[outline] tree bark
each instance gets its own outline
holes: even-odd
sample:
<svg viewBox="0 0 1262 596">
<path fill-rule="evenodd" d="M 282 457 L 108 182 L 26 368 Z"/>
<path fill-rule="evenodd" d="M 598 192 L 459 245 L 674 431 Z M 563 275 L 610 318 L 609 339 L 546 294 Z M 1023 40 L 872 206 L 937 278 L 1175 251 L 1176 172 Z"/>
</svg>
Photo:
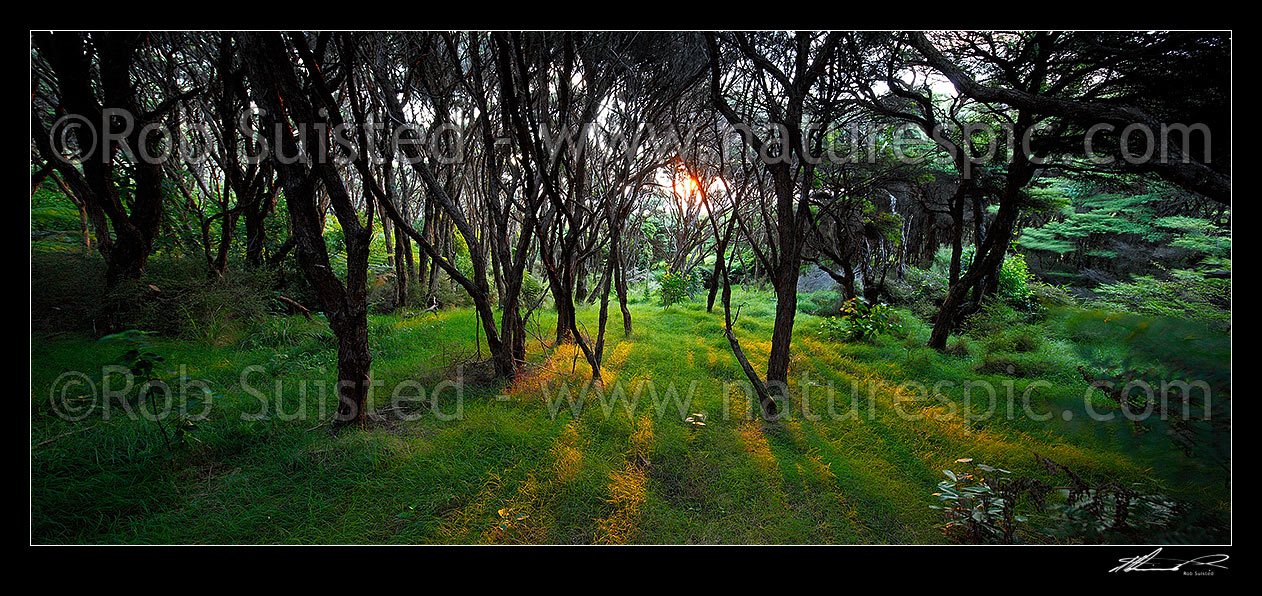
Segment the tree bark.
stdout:
<svg viewBox="0 0 1262 596">
<path fill-rule="evenodd" d="M 1019 211 L 1020 193 L 1033 176 L 1035 168 L 1021 152 L 1017 152 L 1008 168 L 1006 184 L 998 211 L 986 232 L 984 240 L 975 255 L 974 260 L 957 284 L 951 286 L 935 320 L 928 346 L 938 350 L 945 349 L 948 336 L 958 321 L 959 310 L 968 292 L 982 283 L 988 274 L 992 277 L 1002 263 L 1011 238 Z M 1018 130 L 1022 131 L 1029 126 L 1028 116 L 1023 113 L 1017 117 Z"/>
<path fill-rule="evenodd" d="M 361 422 L 366 418 L 371 362 L 367 334 L 367 261 L 372 229 L 362 224 L 331 157 L 326 154 L 309 154 L 306 161 L 276 160 L 276 168 L 283 188 L 300 265 L 317 294 L 332 330 L 337 338 L 338 406 L 334 421 L 339 426 Z M 314 102 L 303 91 L 283 38 L 277 33 L 248 33 L 240 36 L 257 104 L 265 109 L 262 121 L 272 130 L 278 131 L 280 150 L 286 155 L 299 155 L 297 134 L 302 135 L 303 147 L 310 149 L 322 146 L 311 129 L 316 122 Z M 345 286 L 332 270 L 323 236 L 323 214 L 316 196 L 316 180 L 322 184 L 341 226 L 346 246 L 348 268 Z M 306 64 L 311 77 L 323 77 L 312 64 Z M 295 44 L 302 50 L 304 43 L 300 37 L 294 37 Z M 295 130 L 291 122 L 307 125 Z"/>
</svg>

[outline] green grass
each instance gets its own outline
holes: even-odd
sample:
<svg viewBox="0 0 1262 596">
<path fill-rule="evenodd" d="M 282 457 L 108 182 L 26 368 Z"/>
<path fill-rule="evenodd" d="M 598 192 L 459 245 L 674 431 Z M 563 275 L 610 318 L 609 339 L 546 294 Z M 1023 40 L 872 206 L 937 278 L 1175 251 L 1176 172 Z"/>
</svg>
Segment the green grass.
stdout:
<svg viewBox="0 0 1262 596">
<path fill-rule="evenodd" d="M 542 388 L 566 383 L 578 394 L 590 372 L 571 344 L 547 349 L 531 338 L 527 371 L 513 387 L 465 386 L 460 420 L 444 420 L 422 407 L 410 406 L 417 419 L 373 423 L 332 434 L 322 418 L 333 412 L 334 352 L 328 329 L 298 317 L 276 320 L 229 346 L 157 339 L 171 366 L 186 365 L 188 376 L 207 380 L 217 394 L 208 420 L 170 457 L 154 422 L 93 413 L 80 421 L 62 420 L 50 406 L 49 389 L 63 371 L 98 371 L 120 351 L 71 335 L 35 336 L 32 343 L 32 540 L 40 543 L 942 543 L 932 495 L 944 469 L 963 456 L 1020 473 L 1039 474 L 1032 451 L 1104 478 L 1158 484 L 1165 493 L 1229 515 L 1229 491 L 1207 468 L 1120 419 L 1109 423 L 998 417 L 969 421 L 961 408 L 986 409 L 985 392 L 965 396 L 962 379 L 983 379 L 1020 396 L 1031 383 L 1042 381 L 1032 402 L 1038 411 L 1079 411 L 1087 385 L 1075 368 L 1122 349 L 1118 333 L 1087 326 L 1108 316 L 1068 309 L 993 336 L 961 336 L 946 354 L 924 348 L 928 327 L 900 310 L 903 330 L 870 343 L 832 343 L 818 334 L 819 318 L 798 313 L 790 377 L 791 396 L 811 385 L 810 411 L 825 417 L 808 420 L 795 396 L 790 416 L 775 422 L 746 419 L 741 399 L 730 400 L 726 382 L 743 379 L 721 331 L 721 312 L 705 313 L 703 298 L 664 309 L 652 304 L 633 304 L 634 332 L 625 338 L 615 311 L 608 331 L 605 378 L 609 389 L 649 381 L 693 397 L 683 414 L 706 413 L 704 427 L 685 422 L 670 402 L 660 417 L 646 391 L 632 414 L 612 403 L 607 417 L 593 394 L 577 417 L 564 402 L 552 417 Z M 461 308 L 409 317 L 371 316 L 373 376 L 388 388 L 410 378 L 429 389 L 445 377 L 449 363 L 477 353 L 473 312 Z M 738 293 L 733 302 L 744 304 L 736 329 L 755 368 L 765 369 L 775 302 L 766 294 Z M 260 402 L 240 386 L 242 370 L 253 364 L 249 385 L 269 391 L 274 382 L 283 386 L 284 413 L 255 421 L 241 418 L 260 411 Z M 873 416 L 839 421 L 827 416 L 827 385 L 835 387 L 835 412 L 851 406 L 852 381 L 871 399 Z M 913 380 L 931 387 L 939 380 L 956 381 L 937 399 L 915 401 L 916 390 L 899 384 Z M 1227 357 L 1210 348 L 1199 365 L 1225 367 Z M 455 394 L 447 391 L 437 405 L 440 412 L 456 412 Z M 594 308 L 580 312 L 587 329 L 596 329 Z M 549 339 L 552 320 L 543 315 L 540 336 Z M 318 380 L 327 386 L 323 399 L 310 393 Z M 389 396 L 377 395 L 377 408 L 389 407 Z M 302 381 L 310 394 L 298 406 Z"/>
</svg>

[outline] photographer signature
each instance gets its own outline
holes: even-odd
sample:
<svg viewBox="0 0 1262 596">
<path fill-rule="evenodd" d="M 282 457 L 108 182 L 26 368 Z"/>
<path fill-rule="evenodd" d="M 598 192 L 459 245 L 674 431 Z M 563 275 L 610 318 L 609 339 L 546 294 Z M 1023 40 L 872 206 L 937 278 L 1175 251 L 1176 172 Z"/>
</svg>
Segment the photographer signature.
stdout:
<svg viewBox="0 0 1262 596">
<path fill-rule="evenodd" d="M 1110 570 L 1110 572 L 1153 571 L 1179 571 L 1186 566 L 1201 566 L 1222 569 L 1228 569 L 1223 565 L 1219 565 L 1227 560 L 1230 556 L 1223 554 L 1206 555 L 1187 560 L 1157 557 L 1163 550 L 1159 548 L 1149 554 L 1143 556 L 1118 559 L 1122 564 Z"/>
</svg>

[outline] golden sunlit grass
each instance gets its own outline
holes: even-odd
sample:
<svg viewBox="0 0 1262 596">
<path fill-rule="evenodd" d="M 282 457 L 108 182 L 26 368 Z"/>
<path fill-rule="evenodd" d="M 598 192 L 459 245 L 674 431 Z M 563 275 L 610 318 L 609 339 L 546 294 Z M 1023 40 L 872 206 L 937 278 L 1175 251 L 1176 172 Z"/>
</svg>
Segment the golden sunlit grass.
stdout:
<svg viewBox="0 0 1262 596">
<path fill-rule="evenodd" d="M 514 492 L 496 511 L 496 516 L 489 520 L 489 526 L 478 541 L 490 543 L 538 543 L 547 541 L 549 526 L 554 519 L 549 504 L 558 497 L 558 492 L 577 477 L 584 464 L 583 441 L 578 432 L 578 422 L 573 421 L 563 427 L 548 451 L 549 463 L 546 468 L 529 473 L 524 480 L 517 485 Z"/>
<path fill-rule="evenodd" d="M 646 469 L 651 465 L 650 456 L 653 438 L 653 419 L 647 415 L 638 419 L 635 429 L 629 438 L 630 446 L 626 454 L 627 462 L 621 469 L 610 473 L 609 491 L 610 497 L 607 501 L 613 508 L 610 514 L 596 521 L 597 533 L 595 542 L 599 544 L 626 544 L 634 542 L 638 534 L 638 523 L 647 495 L 645 480 Z"/>
<path fill-rule="evenodd" d="M 761 427 L 763 423 L 756 421 L 750 421 L 741 425 L 738 429 L 739 436 L 745 451 L 757 470 L 762 474 L 774 485 L 781 481 L 779 468 L 774 457 L 771 453 L 769 445 Z"/>
<path fill-rule="evenodd" d="M 576 422 L 571 422 L 565 426 L 561 434 L 553 445 L 551 452 L 553 457 L 552 478 L 557 482 L 565 483 L 573 479 L 577 474 L 582 465 L 583 457 L 582 444 L 577 432 Z"/>
<path fill-rule="evenodd" d="M 612 370 L 620 369 L 625 362 L 634 344 L 629 341 L 622 341 L 613 347 L 605 357 L 602 367 Z"/>
<path fill-rule="evenodd" d="M 614 511 L 609 515 L 596 521 L 597 534 L 594 542 L 598 544 L 627 544 L 635 542 L 637 537 L 637 522 L 646 498 L 646 490 L 643 471 L 628 464 L 627 468 L 611 473 L 608 489 L 611 496 L 608 500 L 614 507 Z"/>
<path fill-rule="evenodd" d="M 477 526 L 479 521 L 485 517 L 485 513 L 496 503 L 496 499 L 503 487 L 502 477 L 497 473 L 492 473 L 480 486 L 478 492 L 443 525 L 438 530 L 437 535 L 451 542 L 466 542 L 470 540 L 470 532 Z"/>
</svg>

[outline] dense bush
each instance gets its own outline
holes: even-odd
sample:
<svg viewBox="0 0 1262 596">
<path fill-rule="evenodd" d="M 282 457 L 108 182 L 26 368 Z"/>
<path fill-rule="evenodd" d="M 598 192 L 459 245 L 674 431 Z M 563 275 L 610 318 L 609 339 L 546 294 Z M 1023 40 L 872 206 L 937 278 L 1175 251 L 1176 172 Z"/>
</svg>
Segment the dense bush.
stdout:
<svg viewBox="0 0 1262 596">
<path fill-rule="evenodd" d="M 472 302 L 464 288 L 450 278 L 446 273 L 439 271 L 433 286 L 434 289 L 433 296 L 439 306 L 444 308 L 449 307 L 458 307 L 471 306 Z"/>
<path fill-rule="evenodd" d="M 1051 542 L 1094 543 L 1123 542 L 1161 543 L 1189 537 L 1205 542 L 1207 537 L 1226 535 L 1226 523 L 1210 514 L 1190 515 L 1192 508 L 1156 492 L 1153 487 L 1131 486 L 1107 479 L 1093 480 L 1087 471 L 1072 469 L 1035 453 L 1035 461 L 1046 473 L 1046 478 L 1015 474 L 1008 470 L 975 462 L 970 458 L 957 459 L 954 468 L 964 471 L 942 470 L 947 479 L 940 482 L 933 494 L 938 504 L 929 506 L 942 512 L 942 530 L 953 541 L 963 543 L 1013 544 L 1027 542 Z"/>
<path fill-rule="evenodd" d="M 370 312 L 380 314 L 389 312 L 403 305 L 397 304 L 397 279 L 392 269 L 382 274 L 369 276 L 367 283 L 367 301 Z"/>
<path fill-rule="evenodd" d="M 1035 254 L 1042 274 L 1072 274 L 1085 269 L 1106 270 L 1117 274 L 1148 275 L 1157 269 L 1202 266 L 1211 268 L 1230 267 L 1230 226 L 1223 214 L 1193 207 L 1186 192 L 1165 183 L 1140 179 L 1117 180 L 1112 184 L 1091 183 L 1085 180 L 1052 179 L 1047 190 L 1061 195 L 1062 206 L 1042 223 L 1026 226 L 1018 238 L 1020 245 Z"/>
<path fill-rule="evenodd" d="M 523 311 L 532 308 L 540 301 L 546 290 L 544 283 L 536 277 L 527 271 L 524 275 L 522 283 L 520 299 L 520 305 Z"/>
<path fill-rule="evenodd" d="M 51 252 L 31 250 L 31 322 L 33 331 L 52 332 L 77 331 L 101 335 L 109 331 L 104 316 L 102 296 L 106 266 L 104 260 L 95 252 L 86 255 L 74 252 Z"/>
<path fill-rule="evenodd" d="M 1039 376 L 1041 362 L 1032 362 L 1028 359 L 1005 355 L 995 355 L 991 354 L 984 357 L 981 363 L 974 368 L 975 371 L 982 374 L 1011 376 L 1025 378 Z"/>
<path fill-rule="evenodd" d="M 970 354 L 970 347 L 968 341 L 962 338 L 955 338 L 947 343 L 945 351 L 948 354 L 955 357 L 968 357 Z"/>
<path fill-rule="evenodd" d="M 1045 283 L 1032 279 L 1028 282 L 1028 286 L 1031 297 L 1038 305 L 1045 307 L 1051 307 L 1070 306 L 1077 302 L 1074 298 L 1063 285 L 1056 285 Z"/>
<path fill-rule="evenodd" d="M 715 278 L 713 270 L 714 264 L 714 257 L 710 257 L 703 262 L 703 266 L 699 267 L 696 274 L 697 282 L 700 288 L 708 290 L 716 284 L 721 285 L 722 281 L 721 278 Z M 747 281 L 748 272 L 745 267 L 740 261 L 730 263 L 727 276 L 730 283 L 734 285 L 743 283 Z"/>
<path fill-rule="evenodd" d="M 1017 311 L 1010 305 L 1001 301 L 991 300 L 983 303 L 980 309 L 965 320 L 963 326 L 964 331 L 977 338 L 985 338 L 1001 333 L 1012 326 L 1026 322 L 1025 314 Z"/>
<path fill-rule="evenodd" d="M 1034 300 L 1030 287 L 1030 283 L 1033 278 L 1029 271 L 1024 255 L 1009 253 L 1005 257 L 998 273 L 997 294 L 1001 298 L 1016 308 L 1023 310 L 1033 310 L 1037 305 Z"/>
<path fill-rule="evenodd" d="M 659 291 L 661 299 L 661 304 L 666 307 L 683 302 L 688 299 L 691 289 L 691 285 L 693 281 L 690 275 L 667 270 L 662 275 L 660 279 L 660 287 Z"/>
<path fill-rule="evenodd" d="M 274 349 L 298 347 L 314 352 L 336 348 L 336 338 L 321 315 L 316 315 L 311 322 L 301 317 L 272 317 L 256 327 L 252 333 L 241 340 L 239 346 L 244 349 L 270 348 Z"/>
<path fill-rule="evenodd" d="M 862 298 L 856 297 L 845 302 L 838 317 L 825 317 L 822 323 L 823 335 L 833 340 L 848 341 L 871 341 L 879 334 L 893 332 L 901 327 L 895 319 L 891 308 L 883 304 L 871 304 Z"/>
<path fill-rule="evenodd" d="M 890 298 L 892 304 L 908 308 L 916 317 L 930 322 L 936 316 L 940 305 L 945 298 L 948 289 L 946 269 L 939 270 L 937 264 L 928 269 L 921 269 L 908 266 L 901 278 L 887 281 L 885 285 L 886 293 Z M 947 259 L 949 263 L 949 248 L 946 248 Z"/>
<path fill-rule="evenodd" d="M 1229 324 L 1231 317 L 1231 288 L 1230 279 L 1208 277 L 1203 273 L 1192 270 L 1176 270 L 1168 273 L 1164 279 L 1153 276 L 1139 276 L 1128 282 L 1104 285 L 1095 289 L 1097 299 L 1093 301 L 1097 307 L 1120 311 L 1174 317 L 1183 317 Z"/>
<path fill-rule="evenodd" d="M 283 309 L 273 298 L 273 273 L 269 271 L 243 272 L 230 270 L 221 278 L 207 278 L 201 264 L 172 259 L 152 262 L 141 280 L 119 282 L 106 299 L 116 310 L 119 325 L 221 345 L 231 343 L 254 328 L 270 315 Z"/>
<path fill-rule="evenodd" d="M 225 345 L 236 341 L 273 313 L 282 311 L 282 306 L 274 300 L 275 273 L 270 271 L 246 272 L 229 270 L 223 278 L 208 278 L 203 262 L 191 259 L 151 258 L 141 279 L 123 281 L 110 291 L 104 290 L 105 261 L 95 254 L 36 252 L 32 254 L 32 329 L 48 331 L 76 330 L 100 335 L 117 329 L 138 329 L 176 337 Z"/>
<path fill-rule="evenodd" d="M 1034 298 L 1031 287 L 1034 278 L 1030 272 L 1024 255 L 1014 252 L 1009 252 L 1005 256 L 997 275 L 996 293 L 998 297 L 1013 307 L 1024 311 L 1036 310 L 1040 305 Z M 974 258 L 976 248 L 971 246 L 964 249 L 961 261 L 961 275 L 966 273 Z"/>
</svg>

